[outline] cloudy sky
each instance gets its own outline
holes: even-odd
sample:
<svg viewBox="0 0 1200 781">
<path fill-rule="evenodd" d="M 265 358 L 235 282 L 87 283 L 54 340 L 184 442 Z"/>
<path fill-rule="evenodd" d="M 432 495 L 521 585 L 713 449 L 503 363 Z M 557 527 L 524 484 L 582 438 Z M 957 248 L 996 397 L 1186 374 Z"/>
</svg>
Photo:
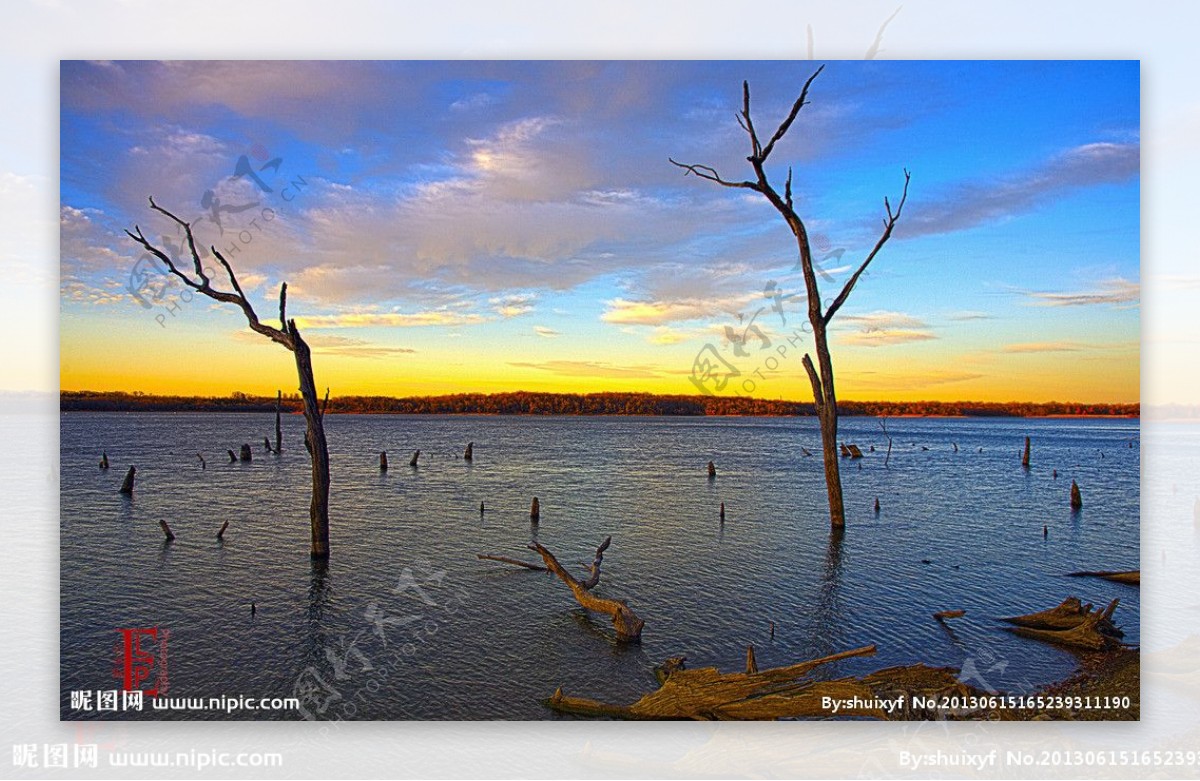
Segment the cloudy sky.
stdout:
<svg viewBox="0 0 1200 781">
<path fill-rule="evenodd" d="M 209 394 L 292 391 L 296 374 L 287 351 L 248 330 L 238 309 L 190 295 L 144 257 L 122 231 L 136 224 L 164 248 L 180 241 L 173 224 L 148 209 L 147 196 L 192 222 L 199 239 L 225 253 L 263 319 L 276 317 L 279 284 L 289 284 L 289 309 L 314 347 L 317 382 L 336 393 L 401 395 L 512 390 L 697 392 L 696 365 L 717 366 L 725 392 L 789 399 L 811 398 L 799 357 L 809 347 L 794 240 L 774 210 L 759 195 L 684 176 L 667 158 L 714 166 L 728 180 L 748 177 L 748 139 L 736 121 L 743 79 L 749 80 L 759 134 L 771 133 L 817 65 L 807 62 L 336 62 L 64 62 L 61 74 L 61 387 Z M 835 321 L 832 342 L 842 398 L 1137 401 L 1139 381 L 1139 70 L 1132 62 L 831 62 L 813 83 L 809 103 L 770 159 L 779 188 L 792 166 L 797 208 L 812 233 L 824 295 L 832 298 L 878 237 L 884 197 L 899 198 L 905 167 L 913 173 L 909 199 L 898 229 Z"/>
</svg>

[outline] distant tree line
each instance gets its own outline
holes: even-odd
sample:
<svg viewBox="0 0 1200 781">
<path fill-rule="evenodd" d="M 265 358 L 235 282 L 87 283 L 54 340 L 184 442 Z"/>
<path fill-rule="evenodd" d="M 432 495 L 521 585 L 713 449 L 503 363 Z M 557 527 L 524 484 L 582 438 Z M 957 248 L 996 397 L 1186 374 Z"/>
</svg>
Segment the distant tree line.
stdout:
<svg viewBox="0 0 1200 781">
<path fill-rule="evenodd" d="M 542 393 L 520 392 L 485 394 L 480 393 L 398 398 L 379 396 L 342 396 L 329 399 L 329 413 L 366 414 L 447 414 L 746 416 L 812 416 L 816 414 L 813 403 L 748 398 L 699 395 L 660 395 L 645 393 Z M 1105 416 L 1138 417 L 1140 404 L 1052 402 L 1040 403 L 1026 402 L 840 401 L 839 414 L 847 416 L 893 417 L 903 416 L 988 417 Z M 63 411 L 274 412 L 276 398 L 235 392 L 228 397 L 150 395 L 137 392 L 62 391 L 60 407 Z M 301 413 L 303 404 L 296 393 L 283 396 L 283 411 Z"/>
</svg>

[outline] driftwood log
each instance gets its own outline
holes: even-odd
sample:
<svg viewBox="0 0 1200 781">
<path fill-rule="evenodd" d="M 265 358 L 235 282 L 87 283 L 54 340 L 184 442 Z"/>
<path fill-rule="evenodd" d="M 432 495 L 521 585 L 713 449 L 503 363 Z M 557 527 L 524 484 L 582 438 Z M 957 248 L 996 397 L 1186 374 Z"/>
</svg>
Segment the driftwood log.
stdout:
<svg viewBox="0 0 1200 781">
<path fill-rule="evenodd" d="M 1077 597 L 1069 597 L 1057 607 L 1036 613 L 1001 619 L 1016 626 L 1012 631 L 1020 635 L 1048 642 L 1096 651 L 1105 651 L 1117 648 L 1123 633 L 1111 620 L 1120 600 L 1114 598 L 1105 609 L 1094 608 L 1091 604 L 1082 604 Z"/>
<path fill-rule="evenodd" d="M 1140 585 L 1140 570 L 1134 570 L 1132 571 L 1081 571 L 1068 573 L 1069 577 L 1097 577 L 1109 580 L 1115 582 L 1124 583 L 1130 585 Z"/>
<path fill-rule="evenodd" d="M 558 576 L 570 589 L 581 606 L 588 610 L 609 615 L 619 640 L 636 643 L 639 639 L 644 623 L 624 601 L 601 597 L 590 592 L 599 583 L 604 552 L 611 546 L 611 535 L 597 547 L 593 561 L 590 565 L 584 565 L 589 575 L 584 580 L 577 579 L 565 570 L 551 552 L 536 542 L 531 543 L 528 547 L 538 553 L 544 562 L 544 567 L 504 556 L 489 554 L 477 554 L 477 559 L 497 561 L 536 571 L 548 571 Z"/>
<path fill-rule="evenodd" d="M 848 457 L 853 460 L 863 458 L 863 454 L 860 448 L 855 444 L 851 444 L 841 443 L 840 448 L 842 457 Z"/>
<path fill-rule="evenodd" d="M 550 551 L 536 541 L 528 546 L 541 556 L 547 568 L 561 579 L 570 589 L 581 606 L 590 611 L 604 613 L 610 616 L 619 640 L 630 642 L 639 641 L 644 623 L 624 601 L 600 597 L 592 594 L 587 583 L 595 584 L 599 579 L 599 567 L 603 550 L 612 541 L 609 537 L 598 549 L 592 572 L 587 581 L 581 582 L 565 570 Z"/>
<path fill-rule="evenodd" d="M 849 677 L 819 682 L 806 676 L 818 666 L 843 659 L 874 654 L 876 647 L 871 645 L 792 665 L 753 672 L 722 673 L 713 667 L 685 669 L 682 656 L 670 659 L 656 671 L 661 687 L 630 705 L 615 705 L 563 694 L 560 687 L 544 704 L 551 709 L 570 714 L 625 719 L 767 719 L 838 716 L 890 719 L 937 718 L 937 714 L 914 705 L 913 694 L 934 697 L 971 694 L 976 691 L 958 680 L 958 670 L 917 665 L 884 669 L 860 678 Z M 890 712 L 879 705 L 881 699 L 895 702 L 900 698 L 900 706 Z M 835 715 L 829 705 L 829 698 L 844 702 Z"/>
<path fill-rule="evenodd" d="M 1070 505 L 1072 509 L 1077 510 L 1081 509 L 1083 506 L 1080 489 L 1075 480 L 1072 480 L 1072 483 L 1070 491 Z"/>
<path fill-rule="evenodd" d="M 936 620 L 941 621 L 948 619 L 963 617 L 966 613 L 966 611 L 961 609 L 955 609 L 953 610 L 945 610 L 934 613 L 933 616 Z"/>
</svg>

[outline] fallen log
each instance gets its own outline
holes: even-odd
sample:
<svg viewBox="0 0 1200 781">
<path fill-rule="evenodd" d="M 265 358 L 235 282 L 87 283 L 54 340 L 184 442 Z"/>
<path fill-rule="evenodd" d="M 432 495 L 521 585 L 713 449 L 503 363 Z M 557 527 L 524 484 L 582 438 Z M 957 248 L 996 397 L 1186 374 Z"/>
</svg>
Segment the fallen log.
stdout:
<svg viewBox="0 0 1200 781">
<path fill-rule="evenodd" d="M 1119 601 L 1115 599 L 1104 609 L 1094 609 L 1091 604 L 1082 605 L 1078 598 L 1069 597 L 1057 607 L 1036 613 L 1001 619 L 1015 625 L 1011 631 L 1024 636 L 1052 643 L 1097 651 L 1112 650 L 1119 646 L 1119 639 L 1124 634 L 1111 620 Z"/>
<path fill-rule="evenodd" d="M 1134 570 L 1132 571 L 1081 571 L 1068 573 L 1068 577 L 1097 577 L 1116 582 L 1132 585 L 1140 585 L 1140 570 Z"/>
<path fill-rule="evenodd" d="M 836 715 L 885 719 L 934 717 L 913 705 L 913 695 L 939 697 L 973 693 L 972 688 L 958 680 L 958 670 L 917 665 L 884 669 L 862 677 L 819 681 L 805 677 L 817 667 L 838 660 L 876 653 L 876 647 L 871 645 L 792 665 L 755 672 L 722 673 L 713 667 L 685 669 L 682 657 L 674 657 L 655 671 L 661 687 L 629 705 L 615 705 L 585 698 L 566 696 L 560 688 L 543 704 L 556 711 L 578 715 L 625 719 L 773 719 L 835 715 L 830 706 L 829 699 L 844 701 Z M 880 701 L 899 702 L 900 706 L 888 711 Z"/>
<path fill-rule="evenodd" d="M 966 613 L 966 611 L 961 609 L 956 609 L 954 610 L 945 610 L 934 613 L 933 616 L 936 620 L 941 621 L 948 619 L 963 617 Z"/>
<path fill-rule="evenodd" d="M 588 587 L 565 570 L 551 552 L 539 543 L 533 542 L 528 547 L 538 553 L 542 558 L 547 568 L 561 579 L 570 589 L 581 606 L 588 610 L 609 615 L 619 640 L 633 642 L 640 640 L 640 636 L 644 623 L 625 602 L 619 600 L 599 597 L 591 593 Z M 603 552 L 612 539 L 608 538 L 597 550 L 597 556 L 592 574 L 587 582 L 594 583 L 599 581 L 599 567 Z"/>
<path fill-rule="evenodd" d="M 548 572 L 547 568 L 544 566 L 530 563 L 509 557 L 491 554 L 477 554 L 477 559 L 484 560 L 489 560 L 501 562 L 536 571 Z"/>
</svg>

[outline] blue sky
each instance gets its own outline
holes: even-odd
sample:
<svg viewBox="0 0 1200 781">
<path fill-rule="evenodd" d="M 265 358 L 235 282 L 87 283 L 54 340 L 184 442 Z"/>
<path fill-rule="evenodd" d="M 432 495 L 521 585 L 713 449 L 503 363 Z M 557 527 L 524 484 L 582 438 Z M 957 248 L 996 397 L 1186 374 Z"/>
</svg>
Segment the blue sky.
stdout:
<svg viewBox="0 0 1200 781">
<path fill-rule="evenodd" d="M 237 310 L 179 297 L 183 291 L 145 268 L 122 229 L 139 223 L 151 237 L 175 232 L 146 207 L 146 196 L 192 220 L 201 239 L 225 250 L 262 316 L 273 314 L 280 281 L 318 354 L 318 379 L 345 393 L 395 394 L 501 390 L 644 390 L 690 394 L 693 360 L 708 344 L 753 382 L 753 396 L 805 399 L 809 393 L 796 350 L 771 372 L 762 364 L 802 323 L 803 300 L 791 299 L 780 316 L 763 294 L 770 282 L 788 294 L 800 292 L 794 240 L 762 197 L 682 175 L 666 158 L 713 165 L 729 180 L 749 176 L 747 138 L 734 119 L 748 79 L 759 133 L 771 133 L 817 65 L 802 62 L 63 62 L 61 83 L 62 387 L 200 392 L 269 391 L 287 382 L 288 356 L 245 328 Z M 1137 62 L 834 62 L 813 83 L 809 104 L 772 156 L 770 173 L 780 187 L 792 165 L 797 206 L 830 273 L 822 293 L 832 297 L 878 236 L 884 196 L 898 199 L 906 167 L 913 177 L 904 219 L 837 319 L 833 340 L 842 398 L 1128 401 L 1138 400 L 1139 270 L 1139 68 Z M 243 154 L 269 192 L 233 172 Z M 197 357 L 181 365 L 163 360 L 183 349 Z M 749 334 L 740 356 L 728 333 Z"/>
</svg>

